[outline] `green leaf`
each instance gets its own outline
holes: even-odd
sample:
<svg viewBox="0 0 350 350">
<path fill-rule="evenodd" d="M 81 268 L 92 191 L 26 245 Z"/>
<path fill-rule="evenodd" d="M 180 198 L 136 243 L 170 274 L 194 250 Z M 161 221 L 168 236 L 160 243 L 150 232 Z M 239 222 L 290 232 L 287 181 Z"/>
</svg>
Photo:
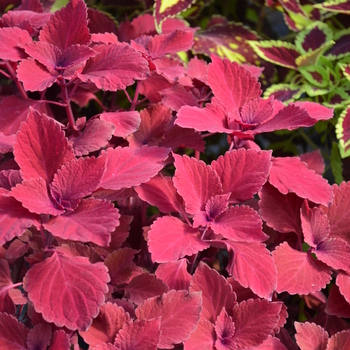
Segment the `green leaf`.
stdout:
<svg viewBox="0 0 350 350">
<path fill-rule="evenodd" d="M 320 88 L 324 88 L 328 86 L 330 81 L 329 76 L 329 72 L 324 68 L 320 66 L 307 66 L 305 67 L 299 67 L 299 70 L 305 79 L 310 83 Z"/>
<path fill-rule="evenodd" d="M 332 46 L 333 46 L 335 42 L 333 41 L 329 41 L 324 44 L 315 50 L 313 51 L 308 52 L 296 58 L 295 63 L 299 66 L 303 66 L 316 65 L 320 56 L 327 50 Z"/>
<path fill-rule="evenodd" d="M 337 122 L 336 127 L 336 135 L 339 141 L 339 149 L 341 157 L 344 158 L 348 157 L 350 154 L 350 105 L 348 105 L 341 114 Z"/>
</svg>

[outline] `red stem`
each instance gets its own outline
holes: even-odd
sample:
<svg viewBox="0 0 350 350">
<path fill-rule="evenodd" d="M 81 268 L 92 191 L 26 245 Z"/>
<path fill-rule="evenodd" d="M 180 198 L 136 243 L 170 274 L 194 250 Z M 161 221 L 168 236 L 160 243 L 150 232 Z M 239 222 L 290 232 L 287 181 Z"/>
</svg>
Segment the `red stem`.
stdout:
<svg viewBox="0 0 350 350">
<path fill-rule="evenodd" d="M 137 81 L 136 89 L 135 92 L 132 103 L 130 109 L 130 111 L 134 111 L 136 107 L 139 94 L 140 88 L 141 88 L 140 81 Z"/>
<path fill-rule="evenodd" d="M 7 60 L 6 64 L 6 67 L 9 72 L 12 79 L 15 83 L 20 93 L 23 98 L 24 99 L 28 99 L 28 98 L 27 94 L 22 85 L 17 78 L 16 74 L 11 65 Z"/>
<path fill-rule="evenodd" d="M 72 130 L 74 130 L 76 129 L 75 125 L 75 121 L 73 113 L 71 108 L 70 99 L 68 93 L 67 85 L 65 83 L 63 78 L 59 78 L 59 82 L 61 89 L 63 98 L 63 102 L 66 106 L 65 107 L 69 123 Z"/>
</svg>

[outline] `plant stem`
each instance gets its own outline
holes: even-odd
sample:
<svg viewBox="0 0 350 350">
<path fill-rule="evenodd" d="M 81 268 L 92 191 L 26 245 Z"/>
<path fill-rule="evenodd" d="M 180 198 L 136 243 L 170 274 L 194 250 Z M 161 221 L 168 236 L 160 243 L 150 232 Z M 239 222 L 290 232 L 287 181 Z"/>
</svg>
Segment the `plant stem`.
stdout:
<svg viewBox="0 0 350 350">
<path fill-rule="evenodd" d="M 140 88 L 141 88 L 140 81 L 137 81 L 136 89 L 135 92 L 132 102 L 130 109 L 130 111 L 134 111 L 136 107 L 139 94 Z"/>
<path fill-rule="evenodd" d="M 72 130 L 74 130 L 76 129 L 75 125 L 75 121 L 73 113 L 71 108 L 70 101 L 68 93 L 67 85 L 65 83 L 63 78 L 59 78 L 59 86 L 60 84 L 63 100 L 64 105 L 65 103 L 65 107 L 69 123 Z"/>
<path fill-rule="evenodd" d="M 194 270 L 196 260 L 197 260 L 199 253 L 200 252 L 197 252 L 192 263 L 190 271 L 190 274 L 192 274 Z M 203 240 L 207 231 L 208 227 L 209 226 L 206 226 L 202 234 L 200 239 Z"/>
<path fill-rule="evenodd" d="M 6 62 L 6 67 L 9 72 L 12 79 L 15 83 L 23 99 L 28 99 L 27 93 L 26 92 L 23 87 L 23 85 L 19 81 L 14 70 L 9 62 Z"/>
</svg>

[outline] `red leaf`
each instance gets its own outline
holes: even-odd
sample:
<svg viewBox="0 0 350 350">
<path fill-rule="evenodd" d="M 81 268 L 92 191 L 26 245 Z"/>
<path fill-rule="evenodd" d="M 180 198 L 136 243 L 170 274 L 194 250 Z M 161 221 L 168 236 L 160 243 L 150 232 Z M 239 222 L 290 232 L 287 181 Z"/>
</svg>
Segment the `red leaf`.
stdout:
<svg viewBox="0 0 350 350">
<path fill-rule="evenodd" d="M 16 142 L 14 146 L 14 151 L 15 159 L 21 169 L 21 174 L 24 180 L 28 180 L 41 177 L 48 183 L 52 182 L 55 172 L 64 164 L 74 158 L 74 155 L 62 130 L 55 120 L 30 108 L 27 121 L 21 125 L 20 131 L 17 134 Z"/>
<path fill-rule="evenodd" d="M 131 277 L 133 272 L 135 268 L 133 261 L 135 254 L 139 252 L 130 248 L 122 248 L 112 252 L 112 253 L 108 255 L 104 262 L 108 269 L 111 280 L 111 284 L 112 283 L 116 285 L 120 285 L 128 282 Z"/>
<path fill-rule="evenodd" d="M 329 294 L 325 310 L 326 313 L 330 315 L 334 315 L 338 317 L 346 318 L 350 318 L 350 305 L 343 296 L 340 292 L 339 289 L 337 285 L 333 285 L 329 293 Z"/>
<path fill-rule="evenodd" d="M 97 317 L 93 320 L 92 324 L 88 330 L 83 332 L 79 332 L 79 333 L 86 343 L 93 347 L 100 344 L 109 343 L 113 343 L 117 334 L 122 328 L 126 323 L 130 321 L 130 317 L 128 313 L 125 312 L 123 308 L 109 302 L 108 303 L 101 305 L 99 313 Z"/>
<path fill-rule="evenodd" d="M 210 268 L 202 262 L 200 262 L 193 276 L 190 286 L 190 292 L 202 292 L 202 308 L 201 319 L 205 319 L 213 323 L 214 323 L 223 308 L 229 311 L 230 315 L 232 309 L 236 302 L 236 296 L 227 280 L 215 270 Z"/>
<path fill-rule="evenodd" d="M 15 239 L 15 240 L 11 242 L 7 250 L 6 249 L 5 258 L 8 259 L 17 259 L 23 256 L 28 250 L 29 249 L 27 244 L 25 243 L 24 243 L 18 239 Z"/>
<path fill-rule="evenodd" d="M 159 103 L 150 106 L 146 109 L 140 110 L 141 123 L 137 131 L 131 135 L 128 139 L 129 143 L 131 147 L 140 147 L 145 144 L 151 146 L 155 145 L 159 145 L 163 139 L 165 132 L 169 127 L 172 115 L 172 110 L 163 104 Z"/>
<path fill-rule="evenodd" d="M 18 322 L 16 318 L 6 313 L 0 313 L 0 330 L 1 328 L 0 337 L 0 348 L 6 350 L 4 349 L 21 350 L 25 350 L 27 349 L 26 345 L 26 341 L 27 335 L 29 331 L 22 323 Z"/>
<path fill-rule="evenodd" d="M 157 319 L 147 320 L 138 320 L 125 324 L 123 328 L 119 332 L 116 337 L 114 344 L 118 350 L 156 350 L 160 337 L 160 320 L 158 317 Z"/>
<path fill-rule="evenodd" d="M 127 285 L 124 289 L 126 292 L 126 298 L 131 302 L 137 305 L 141 304 L 145 300 L 165 293 L 169 290 L 168 286 L 155 276 L 151 274 L 145 273 L 134 277 Z"/>
<path fill-rule="evenodd" d="M 187 255 L 190 256 L 209 247 L 209 244 L 203 241 L 199 237 L 199 233 L 198 229 L 195 229 L 175 217 L 168 216 L 159 218 L 152 224 L 148 233 L 148 242 L 149 250 L 152 256 L 152 260 L 155 262 L 163 263 L 175 261 Z"/>
<path fill-rule="evenodd" d="M 328 220 L 331 228 L 329 237 L 337 237 L 342 239 L 349 243 L 350 243 L 349 234 L 348 235 L 349 230 L 348 229 L 350 225 L 350 182 L 347 183 L 343 182 L 338 186 L 334 184 L 332 187 L 334 195 L 333 204 L 329 208 L 325 208 L 321 207 L 321 210 L 327 214 Z"/>
<path fill-rule="evenodd" d="M 327 181 L 313 171 L 308 169 L 305 163 L 301 162 L 299 157 L 286 157 L 284 158 L 274 158 L 272 161 L 273 165 L 270 172 L 269 182 L 281 192 L 281 193 L 286 194 L 290 192 L 296 193 L 299 197 L 308 199 L 316 203 L 327 206 L 331 204 L 333 196 L 332 193 L 331 188 Z M 298 177 L 295 177 L 294 174 L 298 174 Z"/>
<path fill-rule="evenodd" d="M 313 170 L 314 170 L 316 174 L 322 175 L 325 170 L 325 163 L 320 151 L 319 149 L 314 151 L 302 154 L 299 156 L 302 162 L 306 162 L 308 169 Z"/>
<path fill-rule="evenodd" d="M 197 98 L 192 94 L 186 90 L 181 84 L 176 84 L 168 88 L 159 91 L 159 93 L 162 97 L 162 102 L 168 107 L 177 112 L 182 106 L 194 106 L 198 105 L 197 102 Z"/>
<path fill-rule="evenodd" d="M 22 82 L 25 90 L 34 91 L 42 91 L 52 86 L 56 81 L 59 75 L 56 71 L 49 72 L 44 66 L 33 59 L 29 58 L 30 59 L 23 60 L 19 65 L 17 69 L 17 75 L 18 79 Z"/>
<path fill-rule="evenodd" d="M 207 81 L 215 96 L 222 104 L 228 112 L 233 111 L 239 111 L 242 106 L 249 101 L 260 96 L 261 95 L 260 84 L 257 79 L 250 74 L 245 68 L 241 67 L 235 62 L 231 62 L 227 59 L 222 59 L 212 54 L 212 63 L 208 65 Z"/>
<path fill-rule="evenodd" d="M 140 80 L 145 79 L 147 74 L 149 73 L 147 61 L 135 50 L 123 44 L 112 44 L 106 45 L 95 46 L 93 49 L 99 53 L 96 57 L 89 59 L 81 73 L 78 73 L 78 77 L 84 82 L 92 81 L 99 89 L 101 89 L 112 91 L 122 90 L 133 84 L 135 80 Z"/>
<path fill-rule="evenodd" d="M 222 235 L 229 240 L 245 242 L 264 242 L 268 237 L 262 230 L 262 221 L 258 213 L 253 209 L 247 206 L 241 205 L 243 206 L 234 206 L 229 208 L 222 214 L 215 219 L 210 225 L 214 233 Z"/>
<path fill-rule="evenodd" d="M 300 210 L 304 200 L 293 193 L 289 193 L 285 196 L 274 187 L 267 182 L 259 193 L 260 200 L 259 203 L 261 216 L 268 226 L 282 233 L 294 232 L 301 235 L 301 231 Z"/>
<path fill-rule="evenodd" d="M 107 122 L 112 123 L 115 127 L 115 131 L 114 129 L 113 135 L 117 137 L 121 137 L 125 138 L 136 131 L 139 128 L 141 120 L 140 117 L 140 113 L 137 111 L 121 111 L 115 112 L 104 113 L 100 114 L 100 119 Z"/>
<path fill-rule="evenodd" d="M 118 210 L 109 202 L 91 198 L 83 199 L 78 206 L 73 212 L 52 218 L 42 226 L 55 236 L 65 239 L 74 240 L 82 242 L 92 242 L 102 246 L 108 246 L 111 239 L 110 234 L 119 223 L 119 218 L 120 216 Z"/>
<path fill-rule="evenodd" d="M 99 119 L 91 119 L 86 125 L 84 130 L 76 137 L 72 136 L 69 140 L 73 146 L 75 155 L 80 156 L 89 154 L 91 152 L 97 151 L 106 146 L 108 142 L 112 137 L 115 128 L 113 124 Z"/>
<path fill-rule="evenodd" d="M 333 110 L 332 108 L 328 108 L 318 103 L 308 101 L 305 101 L 301 102 L 296 102 L 292 105 L 294 105 L 306 110 L 310 117 L 318 121 L 321 120 L 327 120 L 332 118 L 333 116 Z"/>
<path fill-rule="evenodd" d="M 304 237 L 305 242 L 317 250 L 318 250 L 317 246 L 322 243 L 322 241 L 326 240 L 329 234 L 330 230 L 330 226 L 327 217 L 327 215 L 323 213 L 320 209 L 316 207 L 311 210 L 304 202 L 301 212 L 301 221 Z"/>
<path fill-rule="evenodd" d="M 184 342 L 184 350 L 210 350 L 214 349 L 215 335 L 214 325 L 210 322 L 206 320 L 200 320 L 197 325 L 196 330 L 192 333 L 190 338 Z"/>
<path fill-rule="evenodd" d="M 266 249 L 264 244 L 256 242 L 244 242 L 222 241 L 233 255 L 227 267 L 229 274 L 244 287 L 249 287 L 254 293 L 263 298 L 271 299 L 272 293 L 276 288 L 277 282 L 277 271 L 274 263 L 269 251 Z"/>
<path fill-rule="evenodd" d="M 334 335 L 329 339 L 327 347 L 327 350 L 341 350 L 349 348 L 350 344 L 350 330 L 346 330 L 338 333 Z"/>
<path fill-rule="evenodd" d="M 128 147 L 123 148 L 119 147 L 115 149 L 108 148 L 107 153 L 107 160 L 105 172 L 99 185 L 101 187 L 106 189 L 117 190 L 124 188 L 128 188 L 139 185 L 150 180 L 154 176 L 164 167 L 164 161 L 167 157 L 170 150 L 167 148 L 160 148 L 155 146 L 151 147 L 144 146 L 136 149 L 132 149 Z"/>
<path fill-rule="evenodd" d="M 147 46 L 147 50 L 152 58 L 157 58 L 165 56 L 167 54 L 176 54 L 180 51 L 187 51 L 192 47 L 193 43 L 193 37 L 194 35 L 192 31 L 175 30 L 174 32 L 167 34 L 162 34 L 154 36 L 149 42 Z"/>
<path fill-rule="evenodd" d="M 327 332 L 320 326 L 314 323 L 304 322 L 306 323 L 295 322 L 294 325 L 297 332 L 295 336 L 297 343 L 301 350 L 326 350 L 328 339 L 329 337 Z"/>
<path fill-rule="evenodd" d="M 68 349 L 70 345 L 69 339 L 67 334 L 62 330 L 58 330 L 54 332 L 51 342 L 49 350 L 57 350 Z"/>
<path fill-rule="evenodd" d="M 271 153 L 268 151 L 264 151 L 246 150 L 241 148 L 238 150 L 232 150 L 231 152 L 227 152 L 216 160 L 212 162 L 211 166 L 219 176 L 223 187 L 223 192 L 226 193 L 231 192 L 230 201 L 235 203 L 245 201 L 251 199 L 260 190 L 267 180 L 271 166 Z"/>
<path fill-rule="evenodd" d="M 200 211 L 204 211 L 206 202 L 212 197 L 222 193 L 222 190 L 219 178 L 213 169 L 202 161 L 200 161 L 194 158 L 190 158 L 186 155 L 182 157 L 173 153 L 175 160 L 175 175 L 173 179 L 174 184 L 178 192 L 184 199 L 186 207 L 186 211 L 190 214 L 195 214 Z"/>
<path fill-rule="evenodd" d="M 331 279 L 331 268 L 319 261 L 314 259 L 311 254 L 297 251 L 293 249 L 286 242 L 281 244 L 280 244 L 272 254 L 278 271 L 277 278 L 277 287 L 276 291 L 279 293 L 286 291 L 290 294 L 306 294 L 313 293 L 320 290 L 326 286 Z"/>
<path fill-rule="evenodd" d="M 270 336 L 263 342 L 263 343 L 253 348 L 255 350 L 272 350 L 270 349 L 277 350 L 288 350 L 281 342 L 278 338 Z M 293 345 L 295 344 L 294 342 Z"/>
<path fill-rule="evenodd" d="M 206 104 L 205 108 L 192 107 L 185 105 L 178 110 L 176 122 L 174 123 L 184 128 L 192 128 L 198 131 L 206 131 L 214 133 L 218 132 L 221 133 L 230 133 L 233 131 L 229 128 L 226 117 L 226 113 L 221 105 L 217 101 L 215 104 L 215 98 L 213 98 L 213 102 Z"/>
<path fill-rule="evenodd" d="M 40 177 L 36 178 L 32 177 L 29 181 L 25 180 L 21 183 L 12 188 L 8 195 L 13 197 L 17 200 L 22 203 L 23 207 L 27 208 L 30 212 L 40 214 L 61 215 L 64 211 L 63 209 L 57 208 L 49 195 L 47 188 L 47 184 L 44 179 Z"/>
<path fill-rule="evenodd" d="M 150 320 L 156 318 L 161 317 L 160 329 L 161 333 L 160 341 L 157 346 L 160 348 L 168 349 L 172 349 L 174 344 L 181 343 L 188 339 L 195 330 L 200 317 L 201 307 L 201 293 L 189 293 L 186 291 L 178 291 L 172 290 L 160 296 L 148 299 L 141 304 L 135 311 L 137 318 L 143 320 Z"/>
<path fill-rule="evenodd" d="M 16 134 L 20 127 L 21 123 L 27 119 L 28 112 L 30 107 L 36 110 L 40 113 L 46 113 L 45 103 L 38 103 L 41 101 L 36 101 L 29 99 L 24 100 L 12 95 L 13 96 L 6 97 L 0 101 L 0 132 L 2 132 L 6 135 Z"/>
<path fill-rule="evenodd" d="M 27 345 L 29 350 L 46 349 L 50 342 L 52 333 L 51 329 L 51 325 L 47 323 L 40 323 L 35 325 L 34 326 L 30 331 L 29 331 L 27 339 Z"/>
<path fill-rule="evenodd" d="M 10 136 L 4 135 L 1 131 L 0 133 L 0 153 L 3 154 L 10 152 L 12 152 L 14 143 L 15 143 L 15 135 L 8 135 Z"/>
<path fill-rule="evenodd" d="M 215 330 L 217 338 L 215 345 L 218 350 L 228 350 L 232 349 L 232 350 L 236 349 L 234 338 L 235 330 L 235 326 L 233 322 L 231 317 L 229 317 L 226 311 L 224 307 L 220 314 L 217 318 L 215 324 Z"/>
<path fill-rule="evenodd" d="M 88 45 L 91 41 L 91 37 L 87 25 L 87 8 L 85 2 L 81 0 L 73 0 L 68 3 L 67 6 L 58 11 L 53 14 L 48 22 L 39 33 L 39 41 L 46 42 L 58 47 L 62 52 L 72 45 L 78 44 L 83 45 Z"/>
<path fill-rule="evenodd" d="M 119 219 L 120 225 L 112 232 L 111 233 L 111 241 L 109 245 L 110 248 L 115 250 L 119 248 L 122 245 L 129 235 L 130 228 L 130 224 L 133 220 L 133 216 L 123 215 L 121 215 Z"/>
<path fill-rule="evenodd" d="M 159 174 L 140 186 L 135 188 L 136 191 L 142 200 L 143 200 L 154 206 L 157 206 L 160 211 L 164 213 L 175 212 L 182 212 L 184 209 L 183 199 L 178 194 L 171 178 L 170 177 Z"/>
<path fill-rule="evenodd" d="M 31 213 L 21 205 L 22 204 L 13 198 L 6 197 L 0 193 L 0 224 L 1 228 L 0 235 L 0 246 L 11 240 L 15 237 L 21 236 L 26 229 L 33 225 L 40 229 L 39 219 L 38 215 Z"/>
<path fill-rule="evenodd" d="M 350 304 L 350 276 L 342 272 L 339 272 L 336 279 L 336 284 L 339 288 L 340 293 L 341 293 L 348 303 Z"/>
<path fill-rule="evenodd" d="M 64 256 L 54 253 L 51 257 L 41 262 L 34 265 L 26 274 L 24 283 L 24 287 L 28 294 L 29 300 L 33 302 L 36 311 L 42 314 L 43 318 L 48 322 L 52 322 L 59 327 L 64 326 L 71 330 L 79 330 L 84 331 L 90 327 L 93 318 L 98 315 L 99 307 L 104 301 L 104 294 L 108 291 L 107 284 L 109 278 L 106 267 L 102 263 L 90 264 L 87 258 Z M 45 289 L 45 293 L 41 292 Z"/>
<path fill-rule="evenodd" d="M 187 271 L 187 259 L 180 259 L 179 261 L 160 264 L 155 272 L 156 277 L 164 282 L 170 289 L 181 290 L 189 290 L 189 288 L 192 277 Z"/>
<path fill-rule="evenodd" d="M 20 46 L 27 43 L 32 42 L 32 39 L 27 31 L 16 27 L 6 27 L 4 28 L 0 28 L 0 58 L 3 60 L 15 61 L 19 61 L 26 58 L 27 56 L 24 51 Z"/>
<path fill-rule="evenodd" d="M 102 156 L 98 158 L 83 158 L 75 159 L 75 158 L 61 167 L 54 176 L 53 181 L 50 186 L 51 193 L 56 200 L 60 203 L 64 201 L 69 203 L 67 208 L 75 208 L 83 197 L 90 195 L 97 187 L 101 179 L 104 172 L 104 168 L 106 161 L 106 156 Z"/>
<path fill-rule="evenodd" d="M 260 344 L 271 334 L 273 334 L 274 329 L 279 321 L 282 302 L 268 302 L 267 300 L 251 299 L 247 301 L 244 301 L 234 306 L 232 313 L 232 318 L 235 325 L 235 331 L 234 340 L 237 348 L 242 348 L 252 346 L 256 346 Z"/>
</svg>

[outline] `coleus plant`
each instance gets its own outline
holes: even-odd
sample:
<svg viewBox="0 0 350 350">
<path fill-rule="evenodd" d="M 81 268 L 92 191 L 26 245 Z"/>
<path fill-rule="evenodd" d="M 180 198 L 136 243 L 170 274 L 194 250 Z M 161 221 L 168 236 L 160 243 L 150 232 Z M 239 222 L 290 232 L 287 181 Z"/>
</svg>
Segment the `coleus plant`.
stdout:
<svg viewBox="0 0 350 350">
<path fill-rule="evenodd" d="M 264 100 L 258 77 L 262 70 L 254 66 L 243 66 L 212 54 L 210 63 L 194 56 L 187 63 L 179 59 L 178 52 L 193 48 L 195 30 L 179 18 L 169 18 L 185 8 L 163 1 L 155 1 L 155 17 L 144 15 L 117 25 L 101 11 L 88 9 L 83 0 L 72 0 L 65 7 L 51 14 L 37 1 L 27 1 L 3 15 L 1 23 L 1 72 L 6 79 L 10 93 L 2 92 L 0 115 L 0 330 L 0 348 L 31 349 L 77 349 L 81 348 L 126 350 L 179 349 L 295 349 L 310 349 L 317 340 L 319 349 L 345 349 L 349 341 L 350 296 L 349 183 L 331 186 L 322 176 L 325 164 L 318 150 L 295 157 L 282 157 L 261 149 L 256 140 L 257 134 L 308 127 L 333 117 L 333 109 L 308 101 L 284 104 L 272 96 Z M 227 135 L 226 153 L 204 163 L 206 142 L 221 134 Z"/>
</svg>

